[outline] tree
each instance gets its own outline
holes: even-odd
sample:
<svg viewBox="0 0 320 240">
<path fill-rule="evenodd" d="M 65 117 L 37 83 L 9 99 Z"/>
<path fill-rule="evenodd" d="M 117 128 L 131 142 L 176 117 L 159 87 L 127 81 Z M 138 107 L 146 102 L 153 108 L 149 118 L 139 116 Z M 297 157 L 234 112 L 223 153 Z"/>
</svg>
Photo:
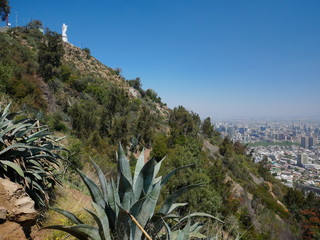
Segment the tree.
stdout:
<svg viewBox="0 0 320 240">
<path fill-rule="evenodd" d="M 219 146 L 219 151 L 221 155 L 226 156 L 230 156 L 233 152 L 233 144 L 231 140 L 227 137 L 225 137 L 222 142 Z"/>
<path fill-rule="evenodd" d="M 212 126 L 210 117 L 207 117 L 203 122 L 201 128 L 202 132 L 207 138 L 211 138 L 213 136 L 214 132 L 214 127 Z"/>
<path fill-rule="evenodd" d="M 9 1 L 7 0 L 0 0 L 0 15 L 1 21 L 5 21 L 7 18 L 10 12 L 10 10 Z"/>
<path fill-rule="evenodd" d="M 154 138 L 153 144 L 152 148 L 153 147 L 151 154 L 156 160 L 160 160 L 164 157 L 165 157 L 168 152 L 167 139 L 168 138 L 164 135 L 166 134 L 157 134 Z"/>
<path fill-rule="evenodd" d="M 30 22 L 26 25 L 27 30 L 28 29 L 36 29 L 40 30 L 39 29 L 43 28 L 43 23 L 39 20 L 34 20 Z"/>
<path fill-rule="evenodd" d="M 128 82 L 129 86 L 134 88 L 135 89 L 139 91 L 142 87 L 141 81 L 139 77 L 136 77 L 138 78 L 132 80 L 128 80 Z"/>
<path fill-rule="evenodd" d="M 184 142 L 186 137 L 196 137 L 199 132 L 199 130 L 201 122 L 199 115 L 195 113 L 187 111 L 183 106 L 179 106 L 175 108 L 174 108 L 173 112 L 170 115 L 169 121 L 171 140 L 170 138 L 171 145 L 174 144 Z"/>
<path fill-rule="evenodd" d="M 38 58 L 39 66 L 39 72 L 46 81 L 47 81 L 53 77 L 55 72 L 56 72 L 55 69 L 61 66 L 61 59 L 64 53 L 64 52 L 61 35 L 55 32 L 51 31 L 47 29 L 46 32 L 45 37 L 39 47 L 39 54 Z"/>
</svg>

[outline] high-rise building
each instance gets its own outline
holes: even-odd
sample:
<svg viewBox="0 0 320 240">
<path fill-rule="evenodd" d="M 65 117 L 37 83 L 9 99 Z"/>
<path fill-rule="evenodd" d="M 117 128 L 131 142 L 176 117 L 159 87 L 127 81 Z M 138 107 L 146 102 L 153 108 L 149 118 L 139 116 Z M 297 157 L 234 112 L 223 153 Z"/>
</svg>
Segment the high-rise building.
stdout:
<svg viewBox="0 0 320 240">
<path fill-rule="evenodd" d="M 310 136 L 308 140 L 308 146 L 309 148 L 313 148 L 314 144 L 314 138 Z"/>
<path fill-rule="evenodd" d="M 228 135 L 231 139 L 235 137 L 235 128 L 233 127 L 228 127 L 227 131 Z"/>
<path fill-rule="evenodd" d="M 308 147 L 308 138 L 306 137 L 301 137 L 301 147 L 306 148 Z"/>
<path fill-rule="evenodd" d="M 298 154 L 297 163 L 297 165 L 302 166 L 305 164 L 308 164 L 308 155 L 305 153 L 301 153 L 303 154 Z"/>
</svg>

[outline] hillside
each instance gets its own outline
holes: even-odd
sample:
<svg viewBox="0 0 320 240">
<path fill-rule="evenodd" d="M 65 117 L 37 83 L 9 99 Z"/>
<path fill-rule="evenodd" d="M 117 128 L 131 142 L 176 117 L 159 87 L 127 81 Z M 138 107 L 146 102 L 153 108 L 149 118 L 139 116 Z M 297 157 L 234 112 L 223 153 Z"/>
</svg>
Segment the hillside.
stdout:
<svg viewBox="0 0 320 240">
<path fill-rule="evenodd" d="M 194 189 L 188 194 L 183 195 L 178 201 L 189 203 L 180 209 L 180 214 L 200 211 L 209 213 L 220 218 L 226 223 L 206 222 L 206 232 L 221 239 L 235 239 L 239 236 L 243 239 L 300 239 L 304 236 L 311 236 L 310 230 L 315 225 L 309 221 L 311 216 L 302 212 L 309 209 L 319 208 L 319 200 L 310 194 L 305 196 L 296 190 L 289 189 L 271 175 L 266 169 L 265 162 L 257 164 L 253 162 L 245 146 L 237 142 L 232 142 L 228 138 L 222 139 L 219 133 L 214 129 L 210 118 L 201 120 L 198 114 L 187 110 L 182 105 L 170 110 L 153 89 L 144 90 L 139 78 L 128 80 L 121 75 L 121 70 L 109 68 L 93 57 L 88 49 L 81 49 L 66 43 L 62 43 L 60 35 L 49 30 L 43 35 L 38 30 L 39 21 L 29 23 L 26 27 L 17 27 L 0 34 L 0 96 L 2 108 L 12 101 L 12 110 L 23 110 L 26 116 L 39 119 L 42 124 L 47 124 L 56 136 L 68 136 L 62 143 L 70 152 L 64 152 L 63 157 L 69 161 L 62 161 L 63 183 L 67 188 L 84 190 L 75 171 L 76 167 L 90 174 L 92 170 L 89 164 L 89 156 L 97 163 L 108 177 L 114 177 L 116 172 L 115 152 L 120 141 L 130 159 L 130 166 L 133 168 L 142 149 L 146 149 L 145 154 L 147 158 L 152 157 L 159 161 L 166 155 L 160 173 L 163 174 L 173 168 L 194 164 L 191 168 L 177 172 L 175 178 L 171 179 L 161 193 L 160 201 L 164 201 L 167 196 L 177 189 L 193 183 L 205 183 L 204 187 Z M 56 194 L 56 202 L 62 199 L 61 194 Z"/>
</svg>

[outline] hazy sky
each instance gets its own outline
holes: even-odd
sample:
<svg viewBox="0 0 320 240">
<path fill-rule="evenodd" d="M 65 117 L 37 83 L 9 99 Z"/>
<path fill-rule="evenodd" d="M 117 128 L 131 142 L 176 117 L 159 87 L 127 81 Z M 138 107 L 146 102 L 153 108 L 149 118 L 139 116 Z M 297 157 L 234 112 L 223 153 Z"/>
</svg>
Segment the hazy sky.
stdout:
<svg viewBox="0 0 320 240">
<path fill-rule="evenodd" d="M 18 25 L 24 25 L 32 19 L 39 19 L 48 27 L 60 33 L 62 23 L 69 25 L 67 34 L 70 42 L 79 47 L 89 47 L 93 56 L 112 68 L 121 67 L 123 74 L 128 80 L 140 76 L 144 89 L 153 88 L 170 107 L 181 105 L 198 113 L 203 117 L 209 116 L 213 118 L 242 117 L 320 117 L 320 0 L 314 0 L 236 0 L 90 0 L 57 0 L 53 1 L 43 0 L 11 0 L 12 12 L 10 20 L 15 27 L 18 14 Z"/>
</svg>

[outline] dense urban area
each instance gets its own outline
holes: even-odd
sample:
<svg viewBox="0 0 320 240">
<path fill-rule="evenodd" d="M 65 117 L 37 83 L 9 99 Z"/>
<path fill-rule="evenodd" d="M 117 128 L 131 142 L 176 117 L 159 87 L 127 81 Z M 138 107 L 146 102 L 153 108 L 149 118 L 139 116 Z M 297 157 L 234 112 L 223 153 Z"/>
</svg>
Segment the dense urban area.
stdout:
<svg viewBox="0 0 320 240">
<path fill-rule="evenodd" d="M 320 169 L 320 125 L 319 121 L 255 121 L 242 121 L 238 121 L 220 122 L 216 123 L 216 128 L 224 137 L 227 136 L 234 141 L 239 141 L 248 145 L 248 154 L 252 154 L 254 162 L 267 161 L 271 172 L 277 178 L 281 180 L 288 186 L 294 186 L 308 191 L 311 190 L 320 195 L 320 181 L 319 177 Z"/>
</svg>

